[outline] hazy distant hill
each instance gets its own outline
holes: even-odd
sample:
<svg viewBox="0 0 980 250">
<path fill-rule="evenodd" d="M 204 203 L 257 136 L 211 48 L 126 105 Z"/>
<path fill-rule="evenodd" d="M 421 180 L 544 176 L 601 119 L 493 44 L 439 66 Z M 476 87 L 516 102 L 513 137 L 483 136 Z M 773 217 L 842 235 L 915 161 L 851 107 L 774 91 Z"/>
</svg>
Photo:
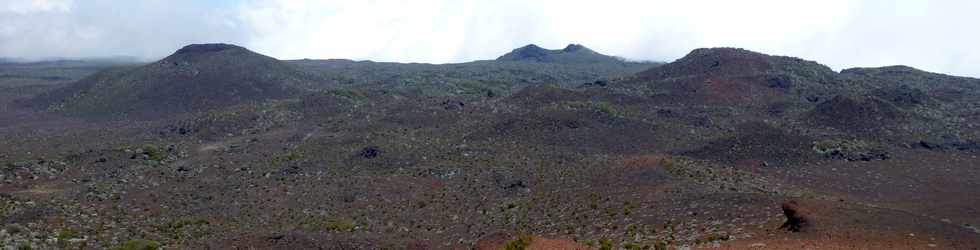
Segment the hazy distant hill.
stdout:
<svg viewBox="0 0 980 250">
<path fill-rule="evenodd" d="M 223 44 L 197 44 L 187 46 L 159 61 L 141 66 L 116 68 L 104 71 L 57 90 L 36 97 L 33 101 L 34 106 L 68 114 L 100 116 L 130 115 L 148 117 L 159 115 L 198 111 L 249 102 L 288 97 L 297 93 L 300 86 L 308 85 L 311 79 L 308 75 L 279 60 L 258 54 L 238 46 Z"/>
<path fill-rule="evenodd" d="M 461 95 L 486 95 L 489 91 L 501 96 L 528 86 L 544 84 L 555 84 L 567 87 L 579 86 L 586 83 L 605 82 L 612 78 L 626 77 L 662 64 L 657 62 L 626 62 L 617 58 L 600 54 L 582 46 L 573 44 L 562 50 L 545 50 L 532 45 L 517 49 L 495 60 L 484 60 L 462 63 L 445 64 L 399 63 L 346 60 L 342 59 L 320 60 L 293 60 L 287 61 L 306 71 L 319 75 L 326 83 L 319 86 L 350 85 L 371 86 L 390 91 L 406 91 L 432 96 Z"/>
<path fill-rule="evenodd" d="M 551 50 L 545 49 L 533 44 L 530 44 L 512 51 L 495 59 L 498 61 L 525 61 L 532 62 L 555 63 L 621 63 L 625 61 L 615 57 L 604 55 L 578 44 L 570 44 L 563 49 L 559 50 Z"/>
</svg>

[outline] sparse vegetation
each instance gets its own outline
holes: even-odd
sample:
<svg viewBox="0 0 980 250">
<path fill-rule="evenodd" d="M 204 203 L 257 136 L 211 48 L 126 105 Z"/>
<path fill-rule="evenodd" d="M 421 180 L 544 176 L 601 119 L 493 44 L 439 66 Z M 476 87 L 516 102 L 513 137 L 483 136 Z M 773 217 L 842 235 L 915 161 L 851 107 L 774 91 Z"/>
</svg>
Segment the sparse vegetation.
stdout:
<svg viewBox="0 0 980 250">
<path fill-rule="evenodd" d="M 602 101 L 568 101 L 560 103 L 561 105 L 570 109 L 584 110 L 588 110 L 592 111 L 613 117 L 624 117 L 625 113 L 614 108 L 610 103 Z"/>
<path fill-rule="evenodd" d="M 64 241 L 74 239 L 78 239 L 83 237 L 80 232 L 77 231 L 72 229 L 63 229 L 59 231 L 58 231 L 56 235 L 55 234 L 55 239 L 59 241 Z"/>
<path fill-rule="evenodd" d="M 530 245 L 532 240 L 533 240 L 532 236 L 523 234 L 519 236 L 518 237 L 518 238 L 507 242 L 505 246 L 502 248 L 505 250 L 522 250 L 526 249 L 526 247 Z"/>
<path fill-rule="evenodd" d="M 151 144 L 147 144 L 142 147 L 143 153 L 147 156 L 149 160 L 156 161 L 160 161 L 164 160 L 165 156 L 165 154 L 160 148 L 156 146 Z"/>
<path fill-rule="evenodd" d="M 612 250 L 613 248 L 613 244 L 611 240 L 607 238 L 603 237 L 604 238 L 600 238 L 598 242 L 599 247 L 597 248 L 600 250 Z"/>
<path fill-rule="evenodd" d="M 833 139 L 828 139 L 824 140 L 820 140 L 813 143 L 813 150 L 817 153 L 825 157 L 853 161 L 887 160 L 891 157 L 888 153 L 871 143 L 865 141 L 859 140 Z"/>
<path fill-rule="evenodd" d="M 327 223 L 325 227 L 327 231 L 345 231 L 349 232 L 354 231 L 357 227 L 354 221 L 350 220 L 342 219 L 338 219 L 336 220 L 332 220 Z"/>
</svg>

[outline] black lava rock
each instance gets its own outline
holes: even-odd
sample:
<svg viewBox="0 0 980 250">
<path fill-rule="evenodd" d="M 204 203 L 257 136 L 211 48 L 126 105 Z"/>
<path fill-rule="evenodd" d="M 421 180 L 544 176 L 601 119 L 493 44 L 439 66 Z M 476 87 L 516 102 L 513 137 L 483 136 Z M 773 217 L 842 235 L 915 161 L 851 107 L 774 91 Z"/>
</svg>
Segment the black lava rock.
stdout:
<svg viewBox="0 0 980 250">
<path fill-rule="evenodd" d="M 358 153 L 358 155 L 367 159 L 372 159 L 377 157 L 380 156 L 381 151 L 379 147 L 377 146 L 369 146 L 361 149 Z"/>
</svg>

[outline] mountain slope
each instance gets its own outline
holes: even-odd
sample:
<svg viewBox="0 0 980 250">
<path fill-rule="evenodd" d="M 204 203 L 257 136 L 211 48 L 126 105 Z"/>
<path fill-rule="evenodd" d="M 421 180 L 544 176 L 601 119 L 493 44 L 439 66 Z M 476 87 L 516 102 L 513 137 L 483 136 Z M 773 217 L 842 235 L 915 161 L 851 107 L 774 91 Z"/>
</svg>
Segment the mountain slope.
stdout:
<svg viewBox="0 0 980 250">
<path fill-rule="evenodd" d="M 737 105 L 764 106 L 778 101 L 801 102 L 805 100 L 825 100 L 831 98 L 843 85 L 835 72 L 827 66 L 797 58 L 781 56 L 773 56 L 737 48 L 707 48 L 694 50 L 682 58 L 670 63 L 638 73 L 635 78 L 620 85 L 629 88 L 636 88 L 676 101 L 725 105 Z"/>
<path fill-rule="evenodd" d="M 298 93 L 300 86 L 308 85 L 312 78 L 283 62 L 234 45 L 222 44 L 197 44 L 187 46 L 159 61 L 138 67 L 120 68 L 104 71 L 60 89 L 38 96 L 31 101 L 35 107 L 72 115 L 101 117 L 122 115 L 148 118 L 161 115 L 200 111 L 251 102 L 282 98 Z"/>
</svg>

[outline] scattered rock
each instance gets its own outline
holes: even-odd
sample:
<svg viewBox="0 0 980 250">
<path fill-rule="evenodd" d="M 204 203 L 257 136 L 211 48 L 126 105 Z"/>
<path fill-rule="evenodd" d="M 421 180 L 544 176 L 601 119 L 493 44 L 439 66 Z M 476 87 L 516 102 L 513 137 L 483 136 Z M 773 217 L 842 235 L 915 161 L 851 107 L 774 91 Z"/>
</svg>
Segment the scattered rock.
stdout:
<svg viewBox="0 0 980 250">
<path fill-rule="evenodd" d="M 583 84 L 583 86 L 590 87 L 594 87 L 592 86 L 599 87 L 605 87 L 608 85 L 608 81 L 604 80 L 597 80 L 593 82 L 588 82 Z"/>
<path fill-rule="evenodd" d="M 787 221 L 782 224 L 779 228 L 781 229 L 785 229 L 792 232 L 799 232 L 810 223 L 809 219 L 810 215 L 809 212 L 804 209 L 794 200 L 790 200 L 782 203 L 781 207 L 785 216 L 787 217 Z"/>
<path fill-rule="evenodd" d="M 980 151 L 980 142 L 969 140 L 957 138 L 947 138 L 942 142 L 938 142 L 930 140 L 921 140 L 917 142 L 911 143 L 912 148 L 919 148 L 929 150 L 934 150 L 945 151 L 950 150 L 969 151 L 973 152 Z"/>
<path fill-rule="evenodd" d="M 503 189 L 510 191 L 525 191 L 529 190 L 529 183 L 523 178 L 503 175 L 498 173 L 493 176 L 493 179 L 497 186 Z"/>
<path fill-rule="evenodd" d="M 447 100 L 443 102 L 442 101 L 443 108 L 446 110 L 453 110 L 462 109 L 465 105 L 466 104 L 461 101 L 457 100 Z"/>
<path fill-rule="evenodd" d="M 285 238 L 285 235 L 283 234 L 276 234 L 278 235 L 269 236 L 268 239 L 271 240 L 276 241 L 281 240 Z"/>
<path fill-rule="evenodd" d="M 358 153 L 358 155 L 364 158 L 368 159 L 372 159 L 377 157 L 380 155 L 381 151 L 380 147 L 376 146 L 369 146 L 361 149 Z"/>
</svg>

